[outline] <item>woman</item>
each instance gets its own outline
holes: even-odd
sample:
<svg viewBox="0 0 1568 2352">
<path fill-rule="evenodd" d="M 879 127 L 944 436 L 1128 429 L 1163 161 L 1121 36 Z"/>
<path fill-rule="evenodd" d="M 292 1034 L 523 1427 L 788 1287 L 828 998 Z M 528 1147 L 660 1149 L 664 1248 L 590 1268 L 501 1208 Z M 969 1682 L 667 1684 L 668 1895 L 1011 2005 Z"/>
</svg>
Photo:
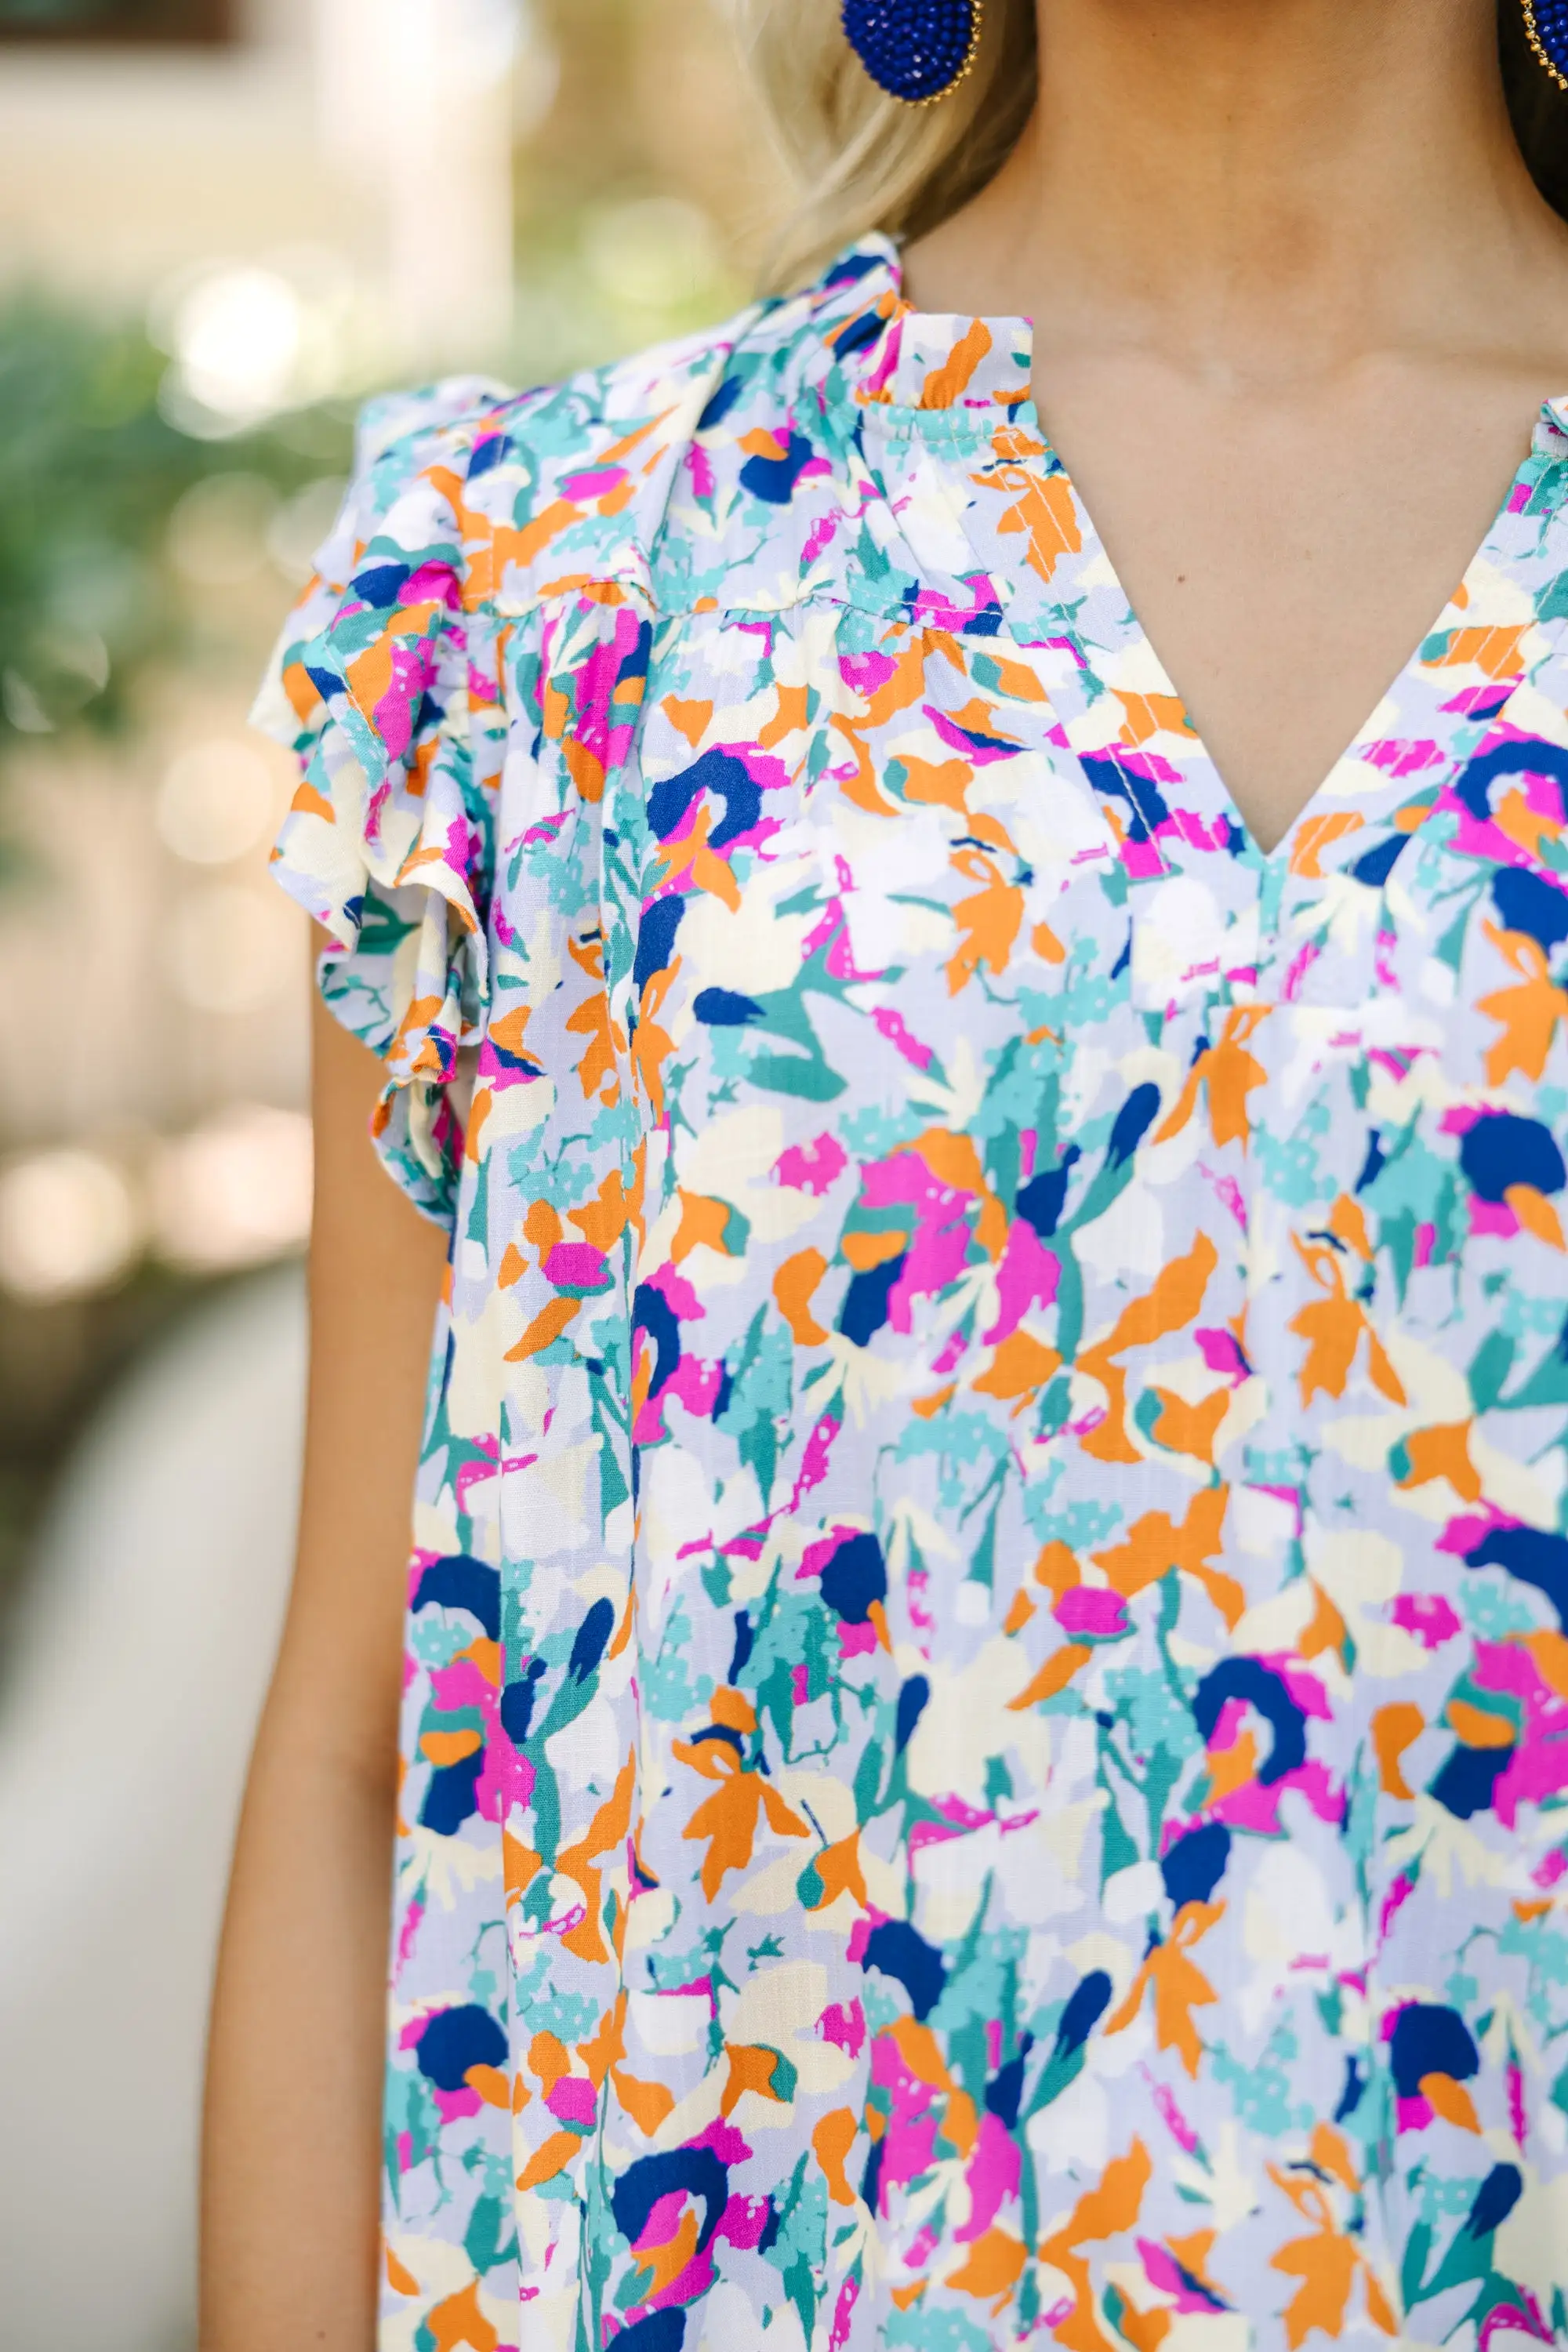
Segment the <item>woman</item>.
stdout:
<svg viewBox="0 0 1568 2352">
<path fill-rule="evenodd" d="M 299 1590 L 248 1796 L 223 1962 L 210 2093 L 210 2352 L 324 2344 L 410 2347 L 1069 2347 L 1273 2351 L 1328 2336 L 1476 2348 L 1568 2336 L 1568 239 L 1510 130 L 1490 0 L 988 0 L 976 55 L 963 0 L 850 5 L 868 65 L 919 109 L 872 87 L 825 0 L 752 9 L 787 129 L 816 159 L 806 289 L 712 337 L 516 401 L 460 386 L 382 429 L 282 662 L 306 768 L 279 873 L 327 929 L 320 1046 L 315 1377 Z M 1542 184 L 1562 154 L 1565 12 L 1503 5 L 1502 41 Z M 378 2143 L 378 2011 L 405 1483 L 416 1459 L 387 2099 Z"/>
</svg>

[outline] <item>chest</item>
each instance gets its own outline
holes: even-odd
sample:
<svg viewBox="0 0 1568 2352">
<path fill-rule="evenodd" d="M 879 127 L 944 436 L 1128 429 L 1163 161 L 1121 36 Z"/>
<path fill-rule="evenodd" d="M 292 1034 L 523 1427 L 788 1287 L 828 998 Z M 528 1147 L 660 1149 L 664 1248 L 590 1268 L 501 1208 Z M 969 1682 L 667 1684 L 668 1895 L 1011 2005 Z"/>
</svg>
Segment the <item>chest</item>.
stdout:
<svg viewBox="0 0 1568 2352">
<path fill-rule="evenodd" d="M 1289 1482 L 1308 1451 L 1376 1482 L 1402 1446 L 1418 1510 L 1455 1507 L 1426 1465 L 1449 1446 L 1466 1496 L 1484 1466 L 1510 1512 L 1542 1526 L 1556 1507 L 1531 1465 L 1560 1434 L 1568 1265 L 1568 694 L 1550 630 L 1502 688 L 1473 646 L 1459 647 L 1438 692 L 1468 723 L 1396 737 L 1366 766 L 1363 799 L 1280 862 L 1239 844 L 1160 717 L 1132 692 L 1087 696 L 1070 647 L 892 620 L 824 602 L 773 616 L 692 614 L 655 633 L 632 744 L 598 806 L 597 887 L 579 903 L 526 1043 L 553 1085 L 519 1084 L 484 1129 L 490 1155 L 530 1152 L 540 1199 L 508 1248 L 542 1247 L 541 1282 L 594 1286 L 573 1343 L 603 1368 L 624 1344 L 633 1440 L 670 1450 L 651 1524 L 670 1528 L 671 1577 L 689 1532 L 667 1482 L 699 1475 L 748 1527 L 776 1493 L 814 1496 L 834 1430 L 854 1426 L 842 1474 L 876 1460 L 906 1495 L 917 1454 L 929 1512 L 991 1511 L 1006 1464 L 1100 1512 L 1113 1463 L 1129 1515 L 1184 1509 L 1182 1462 Z M 592 1251 L 631 1219 L 625 1304 Z M 560 834 L 505 824 L 558 878 Z"/>
<path fill-rule="evenodd" d="M 1365 743 L 1342 803 L 1321 810 L 1288 858 L 1262 859 L 1186 763 L 1178 719 L 1146 693 L 1087 689 L 1073 647 L 884 625 L 826 605 L 756 625 L 704 617 L 656 645 L 635 758 L 607 814 L 604 946 L 612 1018 L 643 1126 L 695 1140 L 730 1107 L 764 1108 L 785 1148 L 849 1126 L 942 1127 L 975 1137 L 1026 1120 L 1031 1092 L 1049 1097 L 1051 1132 L 1145 1084 L 1179 1097 L 1192 1064 L 1227 1025 L 1258 1034 L 1247 1066 L 1278 1077 L 1279 1121 L 1315 1073 L 1381 1057 L 1389 1068 L 1437 1061 L 1465 1095 L 1550 1093 L 1568 1043 L 1568 691 L 1552 627 L 1467 632 L 1392 718 L 1401 730 Z M 1513 643 L 1512 667 L 1494 677 L 1499 638 Z"/>
<path fill-rule="evenodd" d="M 1272 849 L 1330 773 L 1465 579 L 1525 453 L 1541 387 L 1520 383 L 1416 386 L 1403 368 L 1367 368 L 1351 382 L 1280 400 L 1159 371 L 1155 381 L 1131 385 L 1068 366 L 1049 373 L 1046 424 L 1136 615 L 1255 840 Z M 1107 424 L 1132 414 L 1149 420 L 1137 434 Z"/>
</svg>

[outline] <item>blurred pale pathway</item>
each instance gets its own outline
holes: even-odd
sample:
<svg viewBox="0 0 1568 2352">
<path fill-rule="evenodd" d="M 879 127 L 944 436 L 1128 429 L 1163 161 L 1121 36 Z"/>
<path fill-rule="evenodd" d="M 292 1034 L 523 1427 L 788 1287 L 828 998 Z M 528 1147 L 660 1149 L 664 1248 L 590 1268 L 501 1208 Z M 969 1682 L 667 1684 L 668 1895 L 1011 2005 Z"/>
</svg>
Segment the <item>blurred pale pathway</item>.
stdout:
<svg viewBox="0 0 1568 2352">
<path fill-rule="evenodd" d="M 125 1381 L 82 1441 L 45 1536 L 0 1719 L 0 2076 L 5 2082 L 0 2155 L 4 2352 L 185 2352 L 193 2338 L 194 2199 L 197 2094 L 210 1971 L 238 1795 L 283 1605 L 297 1499 L 305 1351 L 303 1277 L 293 1266 L 249 1279 L 201 1310 Z"/>
</svg>

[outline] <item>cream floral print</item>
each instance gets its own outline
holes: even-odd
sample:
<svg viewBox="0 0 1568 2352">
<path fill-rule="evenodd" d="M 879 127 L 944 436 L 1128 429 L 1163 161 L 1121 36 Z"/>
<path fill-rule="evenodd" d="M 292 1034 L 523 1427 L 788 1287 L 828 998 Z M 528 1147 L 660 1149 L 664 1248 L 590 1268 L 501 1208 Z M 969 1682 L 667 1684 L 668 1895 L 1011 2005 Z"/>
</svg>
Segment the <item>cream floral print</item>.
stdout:
<svg viewBox="0 0 1568 2352">
<path fill-rule="evenodd" d="M 326 998 L 388 1062 L 379 1141 L 392 1172 L 453 1235 L 415 1519 L 385 2137 L 384 2352 L 982 2352 L 1036 2340 L 1078 2352 L 1271 2352 L 1329 2339 L 1487 2351 L 1568 2337 L 1568 407 L 1552 407 L 1462 589 L 1277 854 L 1250 843 L 1033 414 L 1025 327 L 913 314 L 877 240 L 721 334 L 518 399 L 470 383 L 371 419 L 367 464 L 288 635 L 266 709 L 305 761 L 277 872 L 327 929 Z"/>
</svg>

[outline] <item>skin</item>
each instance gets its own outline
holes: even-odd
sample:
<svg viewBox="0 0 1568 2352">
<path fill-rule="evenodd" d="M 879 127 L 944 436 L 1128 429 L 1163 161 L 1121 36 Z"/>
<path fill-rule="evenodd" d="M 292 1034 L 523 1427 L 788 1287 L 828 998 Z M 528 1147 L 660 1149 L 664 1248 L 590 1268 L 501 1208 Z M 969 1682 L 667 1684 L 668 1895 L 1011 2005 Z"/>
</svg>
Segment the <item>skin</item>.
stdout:
<svg viewBox="0 0 1568 2352">
<path fill-rule="evenodd" d="M 1260 845 L 1278 845 L 1445 604 L 1497 511 L 1543 397 L 1568 393 L 1568 233 L 1537 196 L 1512 144 L 1497 76 L 1492 0 L 1041 0 L 1043 83 L 1037 117 L 1004 173 L 963 214 L 909 251 L 908 290 L 921 309 L 1036 318 L 1038 406 L 1139 613 Z M 318 1198 L 311 1260 L 312 1356 L 305 1488 L 294 1599 L 253 1765 L 239 1838 L 214 2011 L 206 2120 L 203 2352 L 370 2352 L 374 2344 L 384 1978 L 408 1507 L 445 1245 L 376 1167 L 364 1133 L 382 1073 L 321 1011 L 315 1027 Z"/>
<path fill-rule="evenodd" d="M 1041 416 L 1150 638 L 1258 844 L 1277 845 L 1443 611 L 1500 508 L 1543 398 L 1568 394 L 1568 231 L 1536 194 L 1510 131 L 1498 68 L 1495 0 L 1039 0 L 1042 82 L 1036 119 L 1006 168 L 964 212 L 908 250 L 907 291 L 919 309 L 1036 319 L 1035 391 Z"/>
<path fill-rule="evenodd" d="M 396 1728 L 410 1497 L 418 1451 L 431 1332 L 446 1266 L 446 1236 L 412 1208 L 374 1160 L 367 1128 L 384 1075 L 379 1062 L 318 1005 L 313 1024 L 316 1204 L 310 1267 L 311 1350 L 305 1466 L 296 1575 L 280 1653 L 254 1752 L 234 1864 L 212 2019 L 204 2135 L 202 2352 L 365 2352 L 374 2344 L 385 1961 L 396 1778 Z"/>
</svg>

